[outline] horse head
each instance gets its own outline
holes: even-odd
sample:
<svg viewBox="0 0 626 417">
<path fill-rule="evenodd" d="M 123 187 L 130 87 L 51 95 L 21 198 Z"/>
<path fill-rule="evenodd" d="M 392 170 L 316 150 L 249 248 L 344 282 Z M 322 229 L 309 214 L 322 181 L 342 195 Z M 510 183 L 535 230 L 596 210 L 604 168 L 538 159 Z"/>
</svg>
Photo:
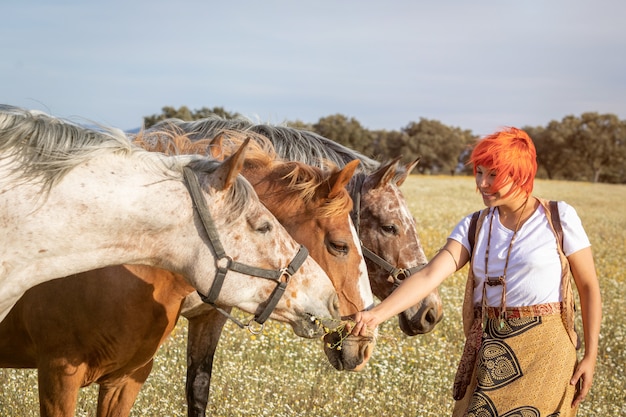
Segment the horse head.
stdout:
<svg viewBox="0 0 626 417">
<path fill-rule="evenodd" d="M 384 299 L 406 278 L 427 262 L 418 235 L 415 221 L 399 188 L 419 161 L 418 159 L 399 169 L 399 158 L 396 158 L 365 177 L 357 194 L 361 197 L 357 215 L 359 219 L 359 234 L 366 253 L 366 260 L 373 292 L 379 299 Z M 400 329 L 409 336 L 430 332 L 442 317 L 442 302 L 436 290 L 418 304 L 403 312 L 399 316 Z"/>
<path fill-rule="evenodd" d="M 242 173 L 251 183 L 263 203 L 281 223 L 296 241 L 308 248 L 311 255 L 329 276 L 339 297 L 339 308 L 342 318 L 347 319 L 373 304 L 373 297 L 357 233 L 350 217 L 352 201 L 346 188 L 360 163 L 356 159 L 341 169 L 336 167 L 326 170 L 299 162 L 278 160 L 272 146 L 265 138 L 251 133 L 227 132 L 215 137 L 208 148 L 214 157 L 221 157 L 233 151 L 228 147 L 237 146 L 246 137 L 255 136 L 256 152 L 249 151 Z M 331 364 L 338 370 L 359 370 L 363 368 L 371 356 L 374 348 L 374 337 L 368 338 L 353 336 L 346 333 L 344 326 L 339 326 L 338 330 L 329 332 L 324 338 L 324 350 Z"/>
</svg>

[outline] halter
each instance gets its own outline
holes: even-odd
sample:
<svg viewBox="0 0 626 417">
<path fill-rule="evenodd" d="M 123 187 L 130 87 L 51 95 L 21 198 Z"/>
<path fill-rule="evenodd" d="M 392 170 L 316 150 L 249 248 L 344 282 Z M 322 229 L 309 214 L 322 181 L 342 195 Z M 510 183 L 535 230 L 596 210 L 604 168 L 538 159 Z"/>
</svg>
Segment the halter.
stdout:
<svg viewBox="0 0 626 417">
<path fill-rule="evenodd" d="M 421 263 L 416 266 L 408 268 L 400 268 L 393 265 L 366 247 L 365 247 L 361 241 L 361 247 L 363 252 L 363 256 L 373 262 L 387 272 L 393 280 L 393 291 L 407 278 L 422 269 L 427 263 Z M 362 184 L 353 196 L 353 203 L 354 203 L 352 215 L 353 221 L 358 235 L 360 235 L 360 205 Z"/>
<path fill-rule="evenodd" d="M 217 229 L 208 208 L 197 178 L 192 169 L 184 166 L 183 172 L 193 203 L 208 236 L 216 257 L 216 276 L 207 296 L 197 291 L 202 301 L 210 305 L 241 328 L 245 328 L 254 334 L 259 334 L 263 329 L 265 322 L 275 308 L 283 294 L 291 278 L 304 262 L 308 256 L 308 250 L 302 245 L 287 268 L 272 270 L 251 266 L 237 262 L 227 255 L 219 239 Z M 230 270 L 252 276 L 268 279 L 276 282 L 276 287 L 262 311 L 249 321 L 247 325 L 243 324 L 233 316 L 215 304 L 227 273 Z M 261 328 L 252 329 L 252 322 L 259 324 Z"/>
</svg>

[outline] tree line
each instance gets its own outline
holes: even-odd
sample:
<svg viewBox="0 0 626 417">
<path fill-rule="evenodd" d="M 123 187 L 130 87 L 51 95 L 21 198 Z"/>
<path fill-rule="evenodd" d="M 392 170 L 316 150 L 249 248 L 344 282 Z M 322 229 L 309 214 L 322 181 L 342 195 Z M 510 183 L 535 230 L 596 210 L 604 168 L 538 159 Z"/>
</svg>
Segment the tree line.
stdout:
<svg viewBox="0 0 626 417">
<path fill-rule="evenodd" d="M 559 121 L 553 120 L 546 126 L 525 126 L 519 127 L 529 133 L 536 146 L 539 178 L 626 184 L 626 122 L 613 114 L 600 114 L 596 112 L 588 112 L 578 116 L 569 115 Z M 423 174 L 469 174 L 469 168 L 466 164 L 472 146 L 479 138 L 469 130 L 448 126 L 438 121 L 424 118 L 409 123 L 399 130 L 370 130 L 363 127 L 357 119 L 340 114 L 335 114 L 320 118 L 316 123 L 305 123 L 298 120 L 285 122 L 288 126 L 314 132 L 380 161 L 384 161 L 400 156 L 407 162 L 420 157 L 420 162 L 415 170 Z M 207 108 L 207 106 L 195 111 L 183 106 L 179 108 L 163 107 L 161 113 L 144 117 L 144 127 L 148 128 L 159 121 L 169 118 L 177 118 L 188 121 L 202 119 L 214 114 L 228 119 L 242 116 L 238 113 L 228 111 L 221 107 Z"/>
</svg>

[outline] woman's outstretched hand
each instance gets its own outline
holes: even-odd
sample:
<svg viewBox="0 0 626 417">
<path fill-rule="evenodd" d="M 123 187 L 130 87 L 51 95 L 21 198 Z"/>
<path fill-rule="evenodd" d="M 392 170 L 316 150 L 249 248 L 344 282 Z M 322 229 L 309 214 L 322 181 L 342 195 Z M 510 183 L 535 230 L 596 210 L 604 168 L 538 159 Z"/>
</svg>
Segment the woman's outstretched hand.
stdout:
<svg viewBox="0 0 626 417">
<path fill-rule="evenodd" d="M 374 312 L 370 310 L 371 311 L 365 311 L 357 312 L 354 317 L 355 324 L 351 330 L 351 334 L 357 336 L 370 336 L 369 332 L 375 329 L 379 323 Z"/>
</svg>

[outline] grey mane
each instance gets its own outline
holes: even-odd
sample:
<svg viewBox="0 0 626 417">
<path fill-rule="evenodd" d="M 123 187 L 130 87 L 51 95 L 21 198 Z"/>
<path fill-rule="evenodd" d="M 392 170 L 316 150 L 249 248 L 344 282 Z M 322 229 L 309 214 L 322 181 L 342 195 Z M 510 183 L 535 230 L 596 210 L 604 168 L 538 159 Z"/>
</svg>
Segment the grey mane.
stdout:
<svg viewBox="0 0 626 417">
<path fill-rule="evenodd" d="M 285 126 L 277 126 L 266 124 L 256 124 L 249 120 L 241 118 L 227 119 L 217 116 L 212 116 L 198 120 L 185 122 L 179 119 L 167 119 L 153 126 L 149 130 L 173 131 L 178 134 L 185 134 L 192 140 L 211 139 L 224 130 L 249 131 L 259 134 L 268 138 L 273 145 L 278 156 L 286 160 L 298 161 L 324 169 L 328 166 L 327 161 L 334 165 L 341 167 L 356 159 L 360 160 L 359 167 L 347 186 L 348 190 L 354 201 L 360 200 L 360 192 L 367 177 L 381 167 L 381 163 L 351 149 L 313 132 L 298 129 Z M 397 181 L 405 172 L 405 166 L 398 166 L 395 173 Z"/>
<path fill-rule="evenodd" d="M 250 201 L 258 201 L 258 196 L 251 185 L 243 176 L 238 175 L 235 183 L 227 190 L 225 199 L 228 205 L 228 209 L 227 213 L 222 213 L 225 217 L 227 223 L 233 222 L 237 217 L 241 216 L 250 205 Z M 203 172 L 210 175 L 214 172 L 221 166 L 221 162 L 204 157 L 198 157 L 189 163 L 189 167 L 196 172 Z"/>
<path fill-rule="evenodd" d="M 48 191 L 73 168 L 98 156 L 110 153 L 125 155 L 136 154 L 151 168 L 157 173 L 174 178 L 181 179 L 182 167 L 188 165 L 196 172 L 205 172 L 210 175 L 221 164 L 199 155 L 182 155 L 171 157 L 156 153 L 146 151 L 132 144 L 124 132 L 118 129 L 105 127 L 89 128 L 36 111 L 31 111 L 8 105 L 0 105 L 0 164 L 7 164 L 16 180 L 39 180 L 43 186 Z M 227 197 L 230 210 L 228 217 L 239 216 L 256 195 L 249 183 L 240 176 L 234 186 L 229 189 Z"/>
<path fill-rule="evenodd" d="M 36 111 L 30 111 L 7 105 L 0 105 L 0 163 L 10 163 L 13 175 L 24 180 L 39 179 L 47 188 L 51 187 L 73 168 L 99 155 L 108 153 L 131 154 L 134 148 L 121 130 L 109 128 L 91 129 Z"/>
<path fill-rule="evenodd" d="M 342 168 L 349 162 L 356 159 L 360 160 L 359 171 L 366 173 L 371 173 L 380 167 L 380 163 L 364 155 L 313 132 L 284 126 L 278 126 L 266 124 L 256 124 L 247 119 L 240 118 L 226 119 L 215 116 L 195 121 L 187 122 L 177 119 L 168 119 L 157 124 L 153 128 L 166 130 L 174 128 L 189 134 L 191 139 L 212 138 L 224 130 L 251 131 L 265 136 L 272 142 L 278 155 L 283 159 L 303 162 L 307 164 L 324 168 L 327 161 Z"/>
</svg>

